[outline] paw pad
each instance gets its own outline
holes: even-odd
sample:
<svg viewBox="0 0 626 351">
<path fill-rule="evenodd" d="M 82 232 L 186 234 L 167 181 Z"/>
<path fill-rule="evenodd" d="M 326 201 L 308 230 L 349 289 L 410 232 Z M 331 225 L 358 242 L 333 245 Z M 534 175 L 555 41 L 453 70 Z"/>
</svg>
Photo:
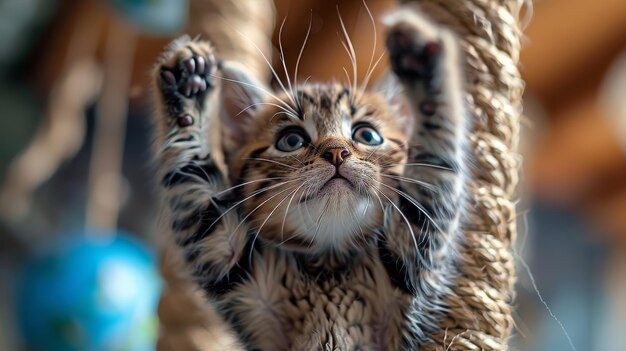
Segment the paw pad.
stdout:
<svg viewBox="0 0 626 351">
<path fill-rule="evenodd" d="M 200 55 L 194 54 L 189 57 L 180 57 L 174 67 L 162 67 L 160 72 L 161 82 L 165 90 L 177 92 L 188 98 L 193 98 L 204 93 L 213 86 L 212 81 L 212 75 L 217 71 L 217 66 L 215 58 L 211 55 L 204 57 Z"/>
<path fill-rule="evenodd" d="M 431 79 L 434 75 L 437 62 L 443 48 L 440 42 L 433 40 L 424 40 L 419 33 L 408 28 L 399 27 L 392 30 L 387 37 L 387 46 L 390 53 L 392 68 L 399 77 L 403 77 L 415 79 Z"/>
<path fill-rule="evenodd" d="M 193 125 L 194 121 L 193 117 L 191 115 L 185 114 L 187 115 L 182 115 L 184 116 L 177 117 L 176 122 L 179 127 L 187 127 Z"/>
<path fill-rule="evenodd" d="M 433 101 L 427 100 L 422 102 L 419 106 L 420 112 L 426 116 L 430 116 L 434 115 L 437 109 L 437 103 Z"/>
</svg>

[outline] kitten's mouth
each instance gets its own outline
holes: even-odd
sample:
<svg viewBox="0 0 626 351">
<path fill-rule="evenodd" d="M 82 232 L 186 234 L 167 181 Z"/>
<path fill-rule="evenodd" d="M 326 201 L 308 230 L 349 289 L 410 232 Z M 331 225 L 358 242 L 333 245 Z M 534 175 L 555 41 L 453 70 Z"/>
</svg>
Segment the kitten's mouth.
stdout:
<svg viewBox="0 0 626 351">
<path fill-rule="evenodd" d="M 353 183 L 348 179 L 342 175 L 337 171 L 334 176 L 327 180 L 324 184 L 320 189 L 318 194 L 309 194 L 301 199 L 300 198 L 299 203 L 303 203 L 308 201 L 314 198 L 321 193 L 333 192 L 333 190 L 337 190 L 341 187 L 355 188 Z"/>
<path fill-rule="evenodd" d="M 336 183 L 340 183 L 344 182 L 348 184 L 349 186 L 354 187 L 354 186 L 350 180 L 340 174 L 338 170 L 333 177 L 332 177 L 325 183 L 323 187 L 326 187 Z"/>
</svg>

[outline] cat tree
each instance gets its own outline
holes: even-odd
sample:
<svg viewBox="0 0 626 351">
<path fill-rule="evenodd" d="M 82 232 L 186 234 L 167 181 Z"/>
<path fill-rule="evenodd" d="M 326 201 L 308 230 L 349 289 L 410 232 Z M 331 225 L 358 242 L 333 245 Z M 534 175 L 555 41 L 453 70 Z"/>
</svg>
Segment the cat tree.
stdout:
<svg viewBox="0 0 626 351">
<path fill-rule="evenodd" d="M 509 336 L 514 324 L 511 314 L 515 276 L 514 262 L 511 247 L 516 235 L 515 189 L 518 182 L 519 157 L 517 150 L 522 95 L 524 87 L 517 65 L 519 57 L 521 33 L 520 17 L 530 4 L 524 0 L 401 0 L 400 2 L 418 2 L 421 8 L 439 22 L 454 29 L 462 39 L 466 60 L 466 72 L 470 94 L 467 98 L 473 118 L 472 143 L 476 164 L 472 183 L 471 212 L 470 220 L 465 225 L 465 238 L 458 267 L 460 274 L 452 289 L 453 293 L 445 299 L 449 307 L 447 315 L 441 322 L 439 330 L 431 335 L 432 343 L 424 346 L 422 350 L 506 350 Z M 235 341 L 223 332 L 223 327 L 215 324 L 205 310 L 201 295 L 192 293 L 190 285 L 180 280 L 176 273 L 179 262 L 166 252 L 162 268 L 168 285 L 159 309 L 163 331 L 159 346 L 160 351 L 187 349 L 219 350 Z M 202 32 L 211 38 L 231 38 L 232 34 L 224 29 L 235 27 L 260 41 L 255 41 L 266 54 L 270 52 L 269 41 L 272 31 L 271 0 L 258 1 L 242 1 L 240 6 L 220 1 L 191 1 L 192 6 L 208 6 L 208 13 L 217 11 L 230 22 L 229 26 L 219 26 L 213 21 L 192 18 L 191 33 Z M 257 53 L 240 40 L 224 40 L 224 46 L 217 45 L 225 55 L 237 55 L 238 61 L 247 60 L 262 78 L 268 73 Z M 257 11 L 250 11 L 245 3 L 264 13 L 262 17 Z"/>
</svg>

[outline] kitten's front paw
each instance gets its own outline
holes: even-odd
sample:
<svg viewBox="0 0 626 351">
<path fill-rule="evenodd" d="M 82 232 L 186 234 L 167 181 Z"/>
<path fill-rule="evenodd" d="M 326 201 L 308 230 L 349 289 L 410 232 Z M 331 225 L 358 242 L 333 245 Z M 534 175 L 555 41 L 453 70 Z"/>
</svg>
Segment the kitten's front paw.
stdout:
<svg viewBox="0 0 626 351">
<path fill-rule="evenodd" d="M 450 41 L 450 34 L 446 30 L 431 23 L 418 14 L 416 9 L 410 8 L 400 10 L 388 17 L 386 21 L 389 26 L 386 43 L 390 56 L 392 71 L 402 80 L 410 82 L 422 81 L 428 94 L 436 94 L 438 87 L 439 75 L 441 71 L 440 66 L 452 49 Z"/>
<path fill-rule="evenodd" d="M 178 115 L 178 124 L 183 127 L 193 124 L 193 118 L 188 114 L 182 114 L 186 108 L 195 105 L 197 109 L 201 109 L 208 93 L 214 86 L 214 76 L 217 72 L 218 68 L 217 60 L 212 47 L 208 42 L 192 40 L 186 35 L 171 43 L 161 57 L 157 69 L 157 84 L 161 91 L 168 109 L 172 115 Z"/>
<path fill-rule="evenodd" d="M 387 38 L 387 45 L 390 53 L 392 68 L 397 75 L 401 78 L 428 80 L 435 74 L 435 67 L 442 49 L 441 44 L 438 40 L 424 40 L 418 33 L 413 31 L 405 26 L 399 26 L 392 29 Z"/>
</svg>

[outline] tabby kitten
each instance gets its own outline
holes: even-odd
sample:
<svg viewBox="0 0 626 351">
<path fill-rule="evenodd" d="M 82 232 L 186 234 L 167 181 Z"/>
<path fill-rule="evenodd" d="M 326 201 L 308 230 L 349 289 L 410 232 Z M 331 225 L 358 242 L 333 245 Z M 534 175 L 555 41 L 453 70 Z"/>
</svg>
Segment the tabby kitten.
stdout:
<svg viewBox="0 0 626 351">
<path fill-rule="evenodd" d="M 419 348 L 446 309 L 443 298 L 448 292 L 464 206 L 467 133 L 458 42 L 451 32 L 427 21 L 414 7 L 402 7 L 387 17 L 387 43 L 392 71 L 384 84 L 371 91 L 334 84 L 304 84 L 273 92 L 234 62 L 220 62 L 209 42 L 182 38 L 171 44 L 159 60 L 155 74 L 156 96 L 156 153 L 169 232 L 182 253 L 195 280 L 205 292 L 210 303 L 241 340 L 242 349 L 269 350 L 394 350 Z M 233 94 L 245 103 L 242 109 L 233 104 Z"/>
</svg>

